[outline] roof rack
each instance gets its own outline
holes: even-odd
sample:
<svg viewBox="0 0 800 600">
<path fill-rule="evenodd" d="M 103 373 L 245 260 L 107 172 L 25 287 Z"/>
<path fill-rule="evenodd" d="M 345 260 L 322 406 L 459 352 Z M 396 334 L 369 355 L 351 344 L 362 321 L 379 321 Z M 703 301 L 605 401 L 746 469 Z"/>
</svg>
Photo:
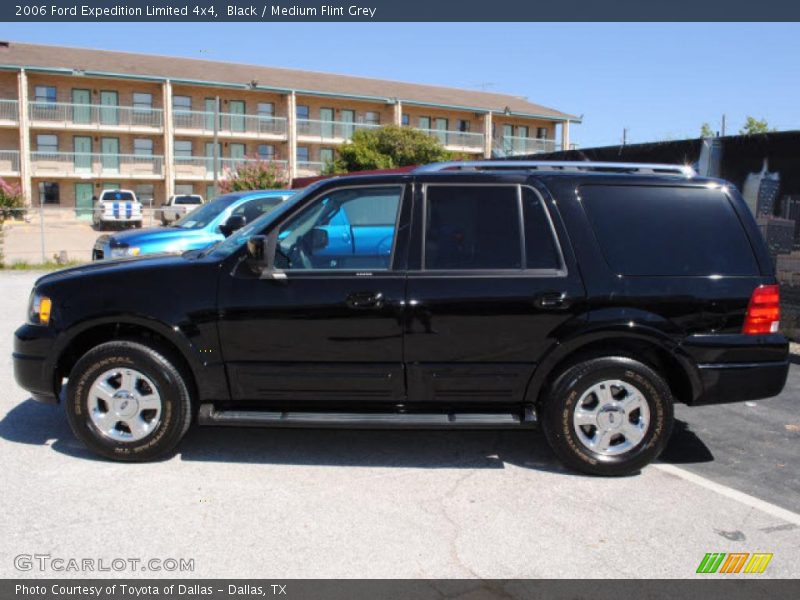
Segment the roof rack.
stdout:
<svg viewBox="0 0 800 600">
<path fill-rule="evenodd" d="M 594 171 L 616 173 L 658 174 L 666 174 L 681 175 L 685 177 L 693 177 L 697 174 L 693 168 L 687 165 L 648 163 L 603 162 L 585 161 L 532 161 L 510 160 L 483 160 L 479 161 L 455 161 L 434 163 L 419 167 L 412 172 L 416 174 L 461 170 L 530 170 L 553 171 Z"/>
</svg>

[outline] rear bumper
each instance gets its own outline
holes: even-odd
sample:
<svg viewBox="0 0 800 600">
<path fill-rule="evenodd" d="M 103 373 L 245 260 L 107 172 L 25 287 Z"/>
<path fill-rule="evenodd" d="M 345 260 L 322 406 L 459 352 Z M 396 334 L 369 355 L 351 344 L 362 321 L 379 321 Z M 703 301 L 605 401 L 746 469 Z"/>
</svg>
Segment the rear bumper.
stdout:
<svg viewBox="0 0 800 600">
<path fill-rule="evenodd" d="M 694 359 L 700 384 L 692 404 L 699 405 L 736 402 L 769 398 L 778 395 L 784 389 L 789 369 L 789 341 L 781 334 L 769 334 L 758 336 L 734 335 L 713 335 L 691 336 L 683 347 Z"/>
</svg>

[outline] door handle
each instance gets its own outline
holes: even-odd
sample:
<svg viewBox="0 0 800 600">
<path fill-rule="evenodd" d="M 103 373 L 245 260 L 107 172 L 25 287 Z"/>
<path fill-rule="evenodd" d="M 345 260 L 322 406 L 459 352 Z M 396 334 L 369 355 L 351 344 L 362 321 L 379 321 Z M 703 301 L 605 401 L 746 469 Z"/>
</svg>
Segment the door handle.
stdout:
<svg viewBox="0 0 800 600">
<path fill-rule="evenodd" d="M 559 308 L 565 308 L 568 304 L 567 296 L 566 292 L 546 292 L 536 297 L 534 301 L 535 306 L 546 309 Z"/>
<path fill-rule="evenodd" d="M 348 295 L 346 299 L 346 303 L 349 308 L 362 310 L 365 309 L 379 309 L 383 307 L 384 303 L 384 297 L 382 292 L 359 292 Z"/>
</svg>

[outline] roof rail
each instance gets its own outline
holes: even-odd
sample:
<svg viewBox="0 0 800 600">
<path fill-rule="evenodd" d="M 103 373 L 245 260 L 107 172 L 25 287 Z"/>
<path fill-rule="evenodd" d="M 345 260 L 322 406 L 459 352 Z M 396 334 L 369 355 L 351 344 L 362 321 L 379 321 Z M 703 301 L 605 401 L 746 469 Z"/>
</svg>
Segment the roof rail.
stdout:
<svg viewBox="0 0 800 600">
<path fill-rule="evenodd" d="M 480 160 L 478 161 L 454 161 L 434 163 L 416 168 L 413 173 L 418 174 L 457 170 L 530 170 L 553 171 L 595 171 L 615 173 L 658 174 L 671 174 L 692 177 L 696 176 L 696 171 L 690 166 L 686 165 L 647 163 L 602 162 L 586 161 L 533 161 L 511 160 Z"/>
</svg>

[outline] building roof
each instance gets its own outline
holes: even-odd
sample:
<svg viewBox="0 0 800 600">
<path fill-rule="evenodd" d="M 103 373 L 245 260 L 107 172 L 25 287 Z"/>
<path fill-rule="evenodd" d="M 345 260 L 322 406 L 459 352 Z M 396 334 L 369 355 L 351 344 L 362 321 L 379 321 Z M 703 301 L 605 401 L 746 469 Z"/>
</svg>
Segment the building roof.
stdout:
<svg viewBox="0 0 800 600">
<path fill-rule="evenodd" d="M 505 94 L 316 72 L 264 66 L 102 50 L 9 42 L 1 42 L 0 47 L 0 67 L 15 67 L 78 70 L 90 75 L 120 75 L 167 79 L 179 82 L 232 85 L 245 87 L 256 81 L 256 89 L 270 89 L 353 97 L 386 101 L 400 100 L 405 103 L 488 111 L 555 120 L 580 121 L 578 117 L 530 102 L 524 98 Z"/>
</svg>

